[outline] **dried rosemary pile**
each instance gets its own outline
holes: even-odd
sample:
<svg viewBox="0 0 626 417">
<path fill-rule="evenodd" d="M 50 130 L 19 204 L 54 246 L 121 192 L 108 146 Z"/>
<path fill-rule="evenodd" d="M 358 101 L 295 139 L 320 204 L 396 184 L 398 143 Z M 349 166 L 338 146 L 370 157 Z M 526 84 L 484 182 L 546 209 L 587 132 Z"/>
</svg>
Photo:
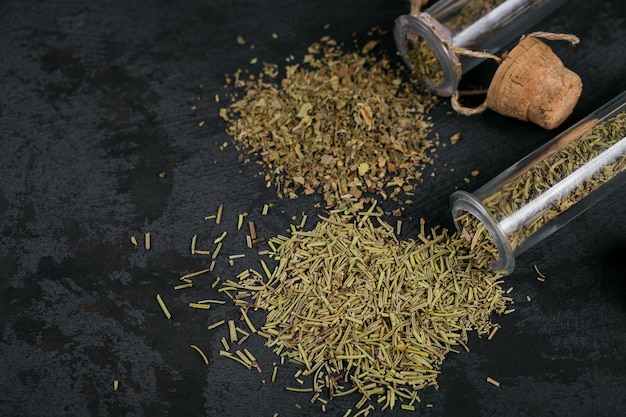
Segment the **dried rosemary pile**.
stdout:
<svg viewBox="0 0 626 417">
<path fill-rule="evenodd" d="M 267 318 L 260 333 L 268 338 L 267 344 L 277 353 L 303 365 L 302 376 L 310 376 L 310 381 L 289 390 L 305 392 L 322 401 L 356 392 L 362 395 L 355 408 L 362 408 L 368 402 L 367 410 L 375 408 L 371 403 L 381 404 L 382 409 L 393 408 L 395 404 L 410 411 L 419 400 L 418 389 L 435 385 L 439 368 L 446 354 L 466 345 L 468 332 L 475 331 L 479 334 L 493 333 L 497 328 L 490 320 L 491 312 L 505 313 L 508 300 L 500 286 L 500 275 L 490 270 L 486 262 L 469 251 L 478 244 L 460 235 L 434 230 L 427 235 L 423 225 L 417 240 L 397 241 L 393 228 L 382 219 L 382 212 L 374 204 L 368 209 L 358 209 L 355 214 L 343 208 L 331 211 L 310 231 L 292 230 L 291 236 L 278 236 L 269 241 L 278 264 L 267 282 L 257 274 L 244 274 L 238 283 L 228 282 L 229 288 L 236 288 L 245 298 L 237 297 L 239 306 L 249 302 L 247 307 L 267 310 Z"/>
<path fill-rule="evenodd" d="M 410 83 L 402 83 L 403 66 L 393 66 L 389 58 L 372 53 L 379 41 L 371 40 L 358 52 L 344 53 L 334 40 L 324 36 L 321 41 L 310 46 L 302 64 L 287 65 L 282 75 L 277 65 L 265 64 L 263 73 L 243 81 L 238 72 L 234 84 L 245 92 L 227 108 L 221 109 L 220 114 L 228 123 L 227 132 L 241 148 L 248 149 L 247 153 L 259 155 L 268 188 L 275 185 L 278 195 L 296 198 L 299 192 L 306 194 L 321 193 L 330 208 L 343 196 L 348 194 L 359 199 L 363 192 L 376 193 L 385 198 L 397 199 L 400 193 L 410 193 L 414 187 L 414 180 L 421 178 L 420 168 L 431 162 L 435 144 L 429 137 L 432 127 L 426 113 L 436 101 L 435 97 L 414 90 Z"/>
</svg>

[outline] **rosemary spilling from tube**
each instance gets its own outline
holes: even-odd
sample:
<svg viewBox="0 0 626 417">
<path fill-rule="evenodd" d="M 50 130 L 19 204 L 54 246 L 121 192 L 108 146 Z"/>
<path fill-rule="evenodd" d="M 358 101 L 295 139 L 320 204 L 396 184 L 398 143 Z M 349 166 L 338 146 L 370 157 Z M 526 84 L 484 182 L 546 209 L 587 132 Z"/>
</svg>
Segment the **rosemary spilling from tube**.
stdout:
<svg viewBox="0 0 626 417">
<path fill-rule="evenodd" d="M 491 334 L 497 326 L 489 320 L 492 313 L 506 313 L 509 299 L 501 290 L 501 275 L 491 270 L 486 259 L 477 259 L 482 240 L 468 235 L 469 231 L 460 234 L 434 229 L 427 233 L 422 220 L 420 232 L 416 240 L 398 241 L 391 226 L 383 220 L 383 212 L 373 204 L 366 211 L 359 202 L 351 210 L 341 209 L 331 211 L 310 231 L 292 230 L 291 236 L 278 236 L 269 241 L 278 264 L 267 281 L 254 274 L 244 276 L 238 283 L 228 282 L 231 288 L 236 287 L 246 298 L 238 298 L 239 306 L 247 298 L 249 308 L 259 308 L 267 311 L 266 321 L 259 333 L 268 337 L 267 344 L 279 355 L 287 357 L 303 366 L 302 376 L 310 378 L 309 383 L 292 389 L 328 399 L 344 396 L 355 392 L 361 395 L 357 408 L 376 401 L 384 409 L 400 404 L 402 408 L 411 409 L 419 398 L 418 390 L 435 385 L 445 354 L 467 348 L 468 332 L 475 331 L 480 335 Z"/>
</svg>

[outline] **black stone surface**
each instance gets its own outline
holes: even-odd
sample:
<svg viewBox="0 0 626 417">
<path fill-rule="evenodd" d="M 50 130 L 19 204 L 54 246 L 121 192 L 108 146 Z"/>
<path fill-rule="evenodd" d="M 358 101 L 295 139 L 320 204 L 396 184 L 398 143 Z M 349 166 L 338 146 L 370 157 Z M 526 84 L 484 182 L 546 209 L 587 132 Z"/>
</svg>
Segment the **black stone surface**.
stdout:
<svg viewBox="0 0 626 417">
<path fill-rule="evenodd" d="M 264 368 L 260 374 L 218 356 L 223 328 L 208 332 L 205 326 L 218 320 L 240 318 L 234 306 L 217 306 L 208 311 L 190 310 L 185 304 L 199 299 L 225 297 L 210 286 L 217 274 L 226 280 L 247 267 L 258 267 L 258 257 L 245 248 L 244 231 L 236 231 L 237 215 L 247 211 L 264 238 L 285 232 L 293 217 L 306 212 L 312 227 L 318 197 L 281 200 L 265 184 L 255 164 L 243 164 L 225 132 L 214 97 L 223 85 L 224 75 L 239 68 L 255 70 L 251 58 L 282 64 L 291 53 L 299 60 L 310 43 L 327 34 L 351 47 L 353 31 L 362 40 L 373 25 L 390 29 L 395 18 L 409 9 L 402 0 L 324 1 L 162 1 L 152 0 L 85 2 L 73 0 L 29 1 L 3 0 L 0 11 L 0 416 L 273 416 L 322 415 L 319 404 L 310 404 L 306 395 L 284 391 L 296 369 L 293 365 L 280 366 L 276 383 L 269 382 L 276 357 L 256 338 L 245 342 Z M 438 389 L 424 389 L 416 416 L 618 416 L 626 414 L 626 190 L 622 187 L 571 223 L 518 258 L 517 270 L 504 284 L 513 287 L 516 313 L 497 319 L 503 326 L 492 341 L 471 336 L 470 351 L 448 357 L 444 363 Z M 416 235 L 418 218 L 424 217 L 433 225 L 452 227 L 447 200 L 454 189 L 474 190 L 518 159 L 626 89 L 626 4 L 622 0 L 572 1 L 539 24 L 535 29 L 578 34 L 581 45 L 552 44 L 567 66 L 581 75 L 585 89 L 572 117 L 553 133 L 491 113 L 468 118 L 451 114 L 447 103 L 432 113 L 436 131 L 443 139 L 460 130 L 461 142 L 439 150 L 435 178 L 428 175 L 403 215 L 405 238 Z M 179 276 L 208 266 L 208 258 L 189 254 L 191 236 L 198 235 L 198 245 L 208 248 L 224 229 L 229 232 L 215 271 L 190 290 L 172 291 Z M 358 400 L 355 396 L 330 401 L 326 415 L 340 416 Z M 154 298 L 160 292 L 173 313 L 172 321 L 166 320 Z M 203 219 L 224 203 L 224 219 L 221 225 Z M 207 367 L 189 345 L 198 344 L 210 359 Z M 226 255 L 246 252 L 247 256 L 229 267 Z M 466 77 L 467 84 L 481 80 L 481 67 Z M 548 276 L 545 282 L 536 281 L 534 263 Z M 145 232 L 152 233 L 152 249 L 142 248 Z M 413 415 L 400 409 L 370 415 Z M 473 169 L 481 172 L 467 185 L 463 180 Z M 381 47 L 395 52 L 390 34 Z M 487 375 L 501 382 L 500 389 L 485 382 Z M 267 216 L 260 215 L 264 203 L 273 203 Z M 244 47 L 234 42 L 237 34 L 248 40 Z M 137 248 L 129 242 L 132 235 L 140 240 Z"/>
</svg>

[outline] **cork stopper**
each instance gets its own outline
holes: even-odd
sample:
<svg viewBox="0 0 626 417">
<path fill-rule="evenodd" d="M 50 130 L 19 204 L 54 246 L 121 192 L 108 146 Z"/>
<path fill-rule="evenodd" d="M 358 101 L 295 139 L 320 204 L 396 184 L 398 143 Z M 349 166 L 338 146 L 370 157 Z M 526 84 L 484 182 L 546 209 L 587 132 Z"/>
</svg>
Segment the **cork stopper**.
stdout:
<svg viewBox="0 0 626 417">
<path fill-rule="evenodd" d="M 530 121 L 546 129 L 553 129 L 562 123 L 572 112 L 582 92 L 582 81 L 578 75 L 564 66 L 562 62 L 547 45 L 535 37 L 524 37 L 501 62 L 488 89 L 486 103 L 487 107 L 503 115 L 512 117 L 525 121 Z"/>
</svg>

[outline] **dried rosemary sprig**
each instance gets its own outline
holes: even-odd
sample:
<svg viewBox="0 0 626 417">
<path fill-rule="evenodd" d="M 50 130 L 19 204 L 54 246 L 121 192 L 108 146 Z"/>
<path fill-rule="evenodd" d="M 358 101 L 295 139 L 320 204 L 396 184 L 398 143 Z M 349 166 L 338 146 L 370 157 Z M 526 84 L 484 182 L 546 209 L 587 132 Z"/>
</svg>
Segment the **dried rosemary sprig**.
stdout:
<svg viewBox="0 0 626 417">
<path fill-rule="evenodd" d="M 228 284 L 250 294 L 249 305 L 268 311 L 262 332 L 268 336 L 267 344 L 277 353 L 303 365 L 302 375 L 312 379 L 307 391 L 333 398 L 357 392 L 363 395 L 356 408 L 362 408 L 368 401 L 384 403 L 381 408 L 393 408 L 394 403 L 419 401 L 418 390 L 435 385 L 440 366 L 446 354 L 466 345 L 468 332 L 475 331 L 481 335 L 490 334 L 494 326 L 490 320 L 491 312 L 504 313 L 508 300 L 500 286 L 501 275 L 492 271 L 484 260 L 477 260 L 471 249 L 481 245 L 469 242 L 463 236 L 433 229 L 427 236 L 423 221 L 421 232 L 416 240 L 398 241 L 394 234 L 394 228 L 383 220 L 381 211 L 374 204 L 367 210 L 361 210 L 354 214 L 344 208 L 332 211 L 310 231 L 292 231 L 290 236 L 277 236 L 270 241 L 278 264 L 267 281 L 254 274 Z"/>
<path fill-rule="evenodd" d="M 360 198 L 363 192 L 377 193 L 384 198 L 393 198 L 402 192 L 409 192 L 415 187 L 414 180 L 421 178 L 421 168 L 432 161 L 433 140 L 429 139 L 432 125 L 426 114 L 437 99 L 433 96 L 418 92 L 408 83 L 401 83 L 405 74 L 402 66 L 394 66 L 388 57 L 374 54 L 377 41 L 369 41 L 360 52 L 345 53 L 332 39 L 325 37 L 322 41 L 311 45 L 301 65 L 287 65 L 281 80 L 278 66 L 266 64 L 263 73 L 243 81 L 239 72 L 235 77 L 235 85 L 243 89 L 245 93 L 227 108 L 221 109 L 220 114 L 228 123 L 227 132 L 241 148 L 247 149 L 247 154 L 258 154 L 268 187 L 275 186 L 279 196 L 297 197 L 299 191 L 305 194 L 321 193 L 329 207 L 333 207 L 342 196 L 347 194 Z"/>
</svg>

